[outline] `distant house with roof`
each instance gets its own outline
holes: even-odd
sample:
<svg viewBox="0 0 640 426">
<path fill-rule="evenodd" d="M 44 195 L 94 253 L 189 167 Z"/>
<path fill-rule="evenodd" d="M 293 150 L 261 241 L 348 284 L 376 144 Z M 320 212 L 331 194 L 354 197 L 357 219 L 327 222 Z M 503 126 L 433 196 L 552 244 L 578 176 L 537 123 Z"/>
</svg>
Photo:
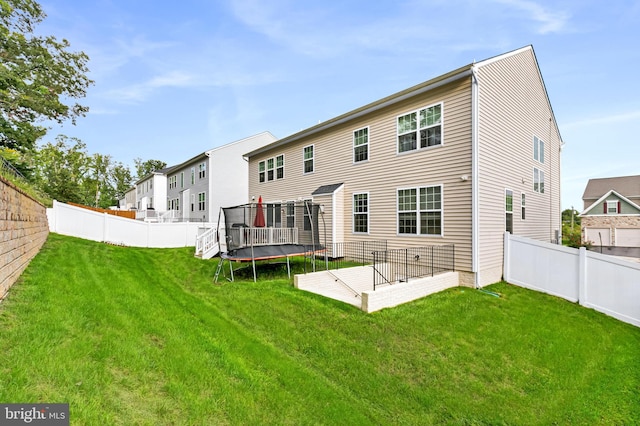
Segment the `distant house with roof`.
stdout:
<svg viewBox="0 0 640 426">
<path fill-rule="evenodd" d="M 590 242 L 595 245 L 599 245 L 611 247 L 640 247 L 640 175 L 632 176 L 590 179 L 582 196 L 584 204 L 581 216 L 582 237 L 584 242 Z"/>
<path fill-rule="evenodd" d="M 275 136 L 268 132 L 263 132 L 258 134 L 208 150 L 172 167 L 167 173 L 166 210 L 173 212 L 175 217 L 183 221 L 217 222 L 221 207 L 231 206 L 246 203 L 248 199 L 248 165 L 242 156 L 246 151 L 258 148 L 276 140 Z"/>
<path fill-rule="evenodd" d="M 140 212 L 144 212 L 148 211 L 155 212 L 158 207 L 160 211 L 164 209 L 167 191 L 166 172 L 170 170 L 170 167 L 166 167 L 152 172 L 141 178 L 135 183 L 136 191 L 136 209 Z M 156 216 L 154 214 L 149 216 Z"/>
<path fill-rule="evenodd" d="M 152 172 L 136 182 L 136 198 L 137 218 L 149 221 L 162 221 L 217 222 L 221 207 L 246 203 L 248 196 L 248 165 L 242 155 L 249 150 L 256 149 L 277 139 L 269 132 L 263 132 L 252 136 L 205 151 L 179 164 Z"/>
</svg>

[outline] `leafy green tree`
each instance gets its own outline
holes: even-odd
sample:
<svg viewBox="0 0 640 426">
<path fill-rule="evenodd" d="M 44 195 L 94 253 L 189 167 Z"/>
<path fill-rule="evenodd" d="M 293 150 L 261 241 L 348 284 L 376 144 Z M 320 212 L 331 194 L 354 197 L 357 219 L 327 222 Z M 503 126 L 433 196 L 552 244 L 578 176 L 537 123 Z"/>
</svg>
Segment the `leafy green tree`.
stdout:
<svg viewBox="0 0 640 426">
<path fill-rule="evenodd" d="M 131 171 L 128 167 L 121 163 L 117 161 L 114 165 L 111 172 L 112 183 L 114 187 L 114 194 L 117 201 L 123 198 L 128 190 L 133 186 L 134 181 L 133 176 Z"/>
<path fill-rule="evenodd" d="M 41 36 L 34 33 L 35 27 L 45 19 L 46 14 L 35 0 L 0 0 L 0 146 L 21 150 L 29 150 L 35 148 L 35 142 L 46 133 L 46 128 L 41 123 L 47 119 L 61 123 L 69 119 L 74 125 L 77 117 L 86 115 L 88 108 L 78 104 L 67 105 L 61 101 L 85 97 L 87 88 L 94 82 L 86 76 L 88 57 L 84 52 L 70 52 L 68 40 L 59 40 L 52 36 Z"/>
<path fill-rule="evenodd" d="M 134 158 L 135 169 L 136 168 L 137 179 L 140 179 L 157 170 L 164 169 L 167 165 L 165 162 L 158 160 L 148 160 L 144 161 L 139 158 Z"/>
<path fill-rule="evenodd" d="M 90 164 L 89 156 L 86 150 L 86 145 L 80 140 L 76 138 L 69 138 L 60 134 L 56 139 L 56 143 L 47 143 L 35 153 L 35 182 L 38 187 L 54 199 L 63 202 L 86 203 L 86 193 L 83 186 Z"/>
<path fill-rule="evenodd" d="M 8 148 L 6 147 L 0 146 L 0 158 L 8 162 L 10 166 L 28 180 L 32 177 L 32 168 L 30 159 L 31 157 L 26 153 L 13 149 Z"/>
<path fill-rule="evenodd" d="M 573 226 L 577 225 L 579 228 L 580 224 L 580 221 L 579 212 L 572 208 L 570 209 L 566 209 L 562 211 L 562 222 L 570 226 L 573 225 Z"/>
<path fill-rule="evenodd" d="M 112 170 L 113 168 L 111 156 L 97 153 L 88 157 L 87 168 L 87 173 L 83 181 L 83 197 L 82 204 L 89 205 L 96 207 L 106 208 L 116 204 L 115 194 L 115 190 L 112 184 Z"/>
</svg>

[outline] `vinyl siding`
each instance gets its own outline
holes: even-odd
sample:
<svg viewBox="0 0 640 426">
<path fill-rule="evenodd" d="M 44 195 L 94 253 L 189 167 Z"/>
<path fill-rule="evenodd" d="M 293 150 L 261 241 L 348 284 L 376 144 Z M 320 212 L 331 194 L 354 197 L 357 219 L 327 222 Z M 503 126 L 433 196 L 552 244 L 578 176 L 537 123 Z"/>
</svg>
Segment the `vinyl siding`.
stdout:
<svg viewBox="0 0 640 426">
<path fill-rule="evenodd" d="M 344 182 L 342 199 L 344 204 L 336 209 L 336 214 L 342 209 L 342 229 L 335 229 L 342 233 L 344 241 L 387 239 L 391 248 L 452 243 L 456 245 L 456 268 L 468 271 L 471 267 L 471 181 L 461 181 L 461 175 L 471 175 L 471 91 L 470 78 L 464 78 L 436 89 L 328 129 L 323 132 L 273 149 L 251 157 L 249 167 L 249 195 L 266 201 L 307 197 L 319 186 Z M 443 185 L 443 237 L 401 236 L 397 235 L 397 188 Z M 443 102 L 443 146 L 407 153 L 397 154 L 396 122 L 398 116 L 439 102 Z M 352 233 L 353 192 L 369 192 L 370 230 L 369 235 L 359 235 Z M 285 156 L 285 179 L 259 183 L 258 162 L 281 155 Z M 353 131 L 369 126 L 369 160 L 353 164 Z M 314 144 L 314 173 L 303 174 L 303 147 Z"/>
<path fill-rule="evenodd" d="M 554 238 L 555 230 L 560 229 L 560 138 L 532 50 L 528 49 L 478 67 L 479 93 L 479 147 L 478 158 L 479 224 L 479 270 L 500 271 L 503 259 L 503 236 L 505 229 L 505 189 L 512 189 L 514 197 L 513 222 L 513 234 L 548 242 Z M 543 170 L 545 175 L 544 194 L 533 192 L 533 167 Z M 544 141 L 544 164 L 535 161 L 533 154 L 533 139 L 535 135 Z M 522 221 L 520 208 L 521 192 L 526 196 L 526 219 Z M 493 275 L 488 281 L 497 280 Z M 491 283 L 484 281 L 482 285 Z"/>
</svg>

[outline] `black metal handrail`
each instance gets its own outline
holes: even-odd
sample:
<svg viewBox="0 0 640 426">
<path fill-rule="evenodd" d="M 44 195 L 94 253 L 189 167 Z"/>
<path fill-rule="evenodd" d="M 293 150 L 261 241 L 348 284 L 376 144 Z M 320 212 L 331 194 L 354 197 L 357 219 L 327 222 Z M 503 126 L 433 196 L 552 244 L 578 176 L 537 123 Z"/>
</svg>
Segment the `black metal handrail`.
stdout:
<svg viewBox="0 0 640 426">
<path fill-rule="evenodd" d="M 373 252 L 378 251 L 383 251 L 387 249 L 387 240 L 368 240 L 366 241 L 354 241 L 328 244 L 325 259 L 325 266 L 327 270 L 334 269 L 338 269 L 346 267 L 353 266 L 353 263 L 358 263 L 364 265 L 372 265 L 374 260 L 373 256 Z"/>
<path fill-rule="evenodd" d="M 0 156 L 0 160 L 2 160 L 0 163 L 2 170 L 6 171 L 11 174 L 18 178 L 25 180 L 25 178 L 23 174 L 18 170 L 9 162 L 4 158 L 5 157 Z"/>
<path fill-rule="evenodd" d="M 454 245 L 439 245 L 435 246 L 415 247 L 410 248 L 379 251 L 373 251 L 373 287 L 375 291 L 377 285 L 392 284 L 399 282 L 405 282 L 412 278 L 416 278 L 430 276 L 443 272 L 454 271 L 455 265 L 455 249 Z"/>
</svg>

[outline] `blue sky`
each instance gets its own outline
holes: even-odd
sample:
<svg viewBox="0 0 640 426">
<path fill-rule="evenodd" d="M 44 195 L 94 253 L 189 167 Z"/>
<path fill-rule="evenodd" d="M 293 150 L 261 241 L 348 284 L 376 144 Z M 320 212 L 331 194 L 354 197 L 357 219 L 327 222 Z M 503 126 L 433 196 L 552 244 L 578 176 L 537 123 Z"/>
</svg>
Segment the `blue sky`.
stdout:
<svg viewBox="0 0 640 426">
<path fill-rule="evenodd" d="M 40 0 L 48 16 L 38 31 L 70 40 L 72 50 L 82 50 L 90 56 L 90 76 L 95 82 L 83 102 L 91 111 L 74 126 L 69 123 L 52 129 L 43 141 L 52 141 L 58 133 L 82 139 L 91 153 L 109 154 L 116 160 L 132 166 L 134 158 L 163 160 L 171 166 L 213 147 L 268 130 L 277 137 L 283 137 L 459 67 L 528 45 L 533 44 L 565 145 L 562 155 L 562 207 L 582 209 L 581 195 L 589 178 L 640 174 L 640 1 L 562 0 L 457 0 L 361 1 L 249 0 L 227 1 L 186 0 L 179 2 L 140 0 Z"/>
</svg>

